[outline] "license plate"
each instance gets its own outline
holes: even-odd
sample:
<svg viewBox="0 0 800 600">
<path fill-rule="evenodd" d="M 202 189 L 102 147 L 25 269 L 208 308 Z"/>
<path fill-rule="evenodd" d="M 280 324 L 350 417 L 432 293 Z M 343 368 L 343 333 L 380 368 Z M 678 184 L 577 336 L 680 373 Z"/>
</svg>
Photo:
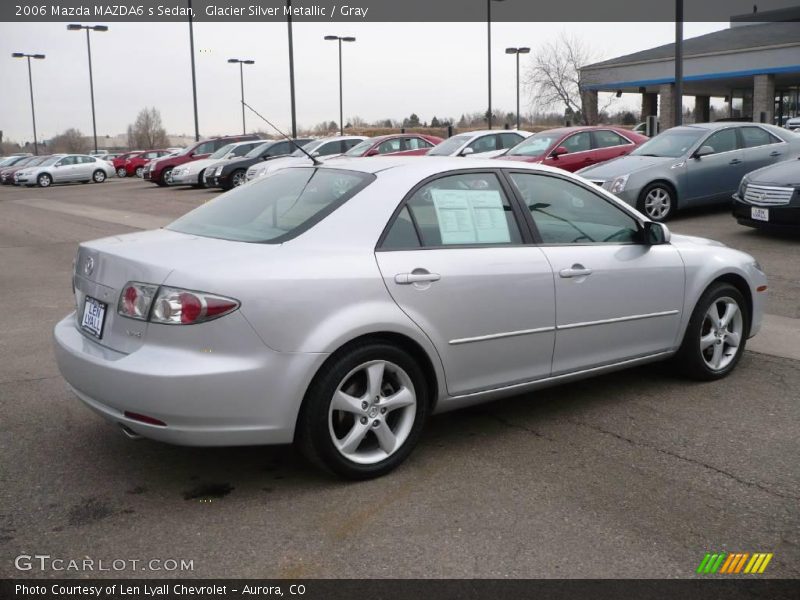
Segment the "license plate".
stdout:
<svg viewBox="0 0 800 600">
<path fill-rule="evenodd" d="M 752 207 L 751 210 L 751 218 L 754 220 L 765 221 L 769 221 L 769 209 Z"/>
<path fill-rule="evenodd" d="M 86 331 L 99 339 L 102 337 L 104 323 L 104 319 L 107 305 L 87 295 L 85 300 L 83 314 L 81 322 L 81 327 Z"/>
</svg>

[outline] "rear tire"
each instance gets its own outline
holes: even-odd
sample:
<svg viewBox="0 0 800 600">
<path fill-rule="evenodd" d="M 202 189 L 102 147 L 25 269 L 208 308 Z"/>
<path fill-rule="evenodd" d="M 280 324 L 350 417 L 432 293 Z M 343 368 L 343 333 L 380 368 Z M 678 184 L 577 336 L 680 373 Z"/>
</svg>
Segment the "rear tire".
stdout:
<svg viewBox="0 0 800 600">
<path fill-rule="evenodd" d="M 95 183 L 103 183 L 106 179 L 107 177 L 105 171 L 101 170 L 100 168 L 93 172 L 92 179 Z"/>
<path fill-rule="evenodd" d="M 734 286 L 723 282 L 715 282 L 705 291 L 696 304 L 687 327 L 681 347 L 675 357 L 675 361 L 680 370 L 690 378 L 705 381 L 720 379 L 728 375 L 737 365 L 745 348 L 750 325 L 750 317 L 744 297 Z"/>
<path fill-rule="evenodd" d="M 369 342 L 351 346 L 334 354 L 315 376 L 306 394 L 298 421 L 297 440 L 300 449 L 311 462 L 341 477 L 356 480 L 375 478 L 390 472 L 405 460 L 418 442 L 429 412 L 428 385 L 423 371 L 415 360 L 403 350 L 383 342 Z"/>
</svg>

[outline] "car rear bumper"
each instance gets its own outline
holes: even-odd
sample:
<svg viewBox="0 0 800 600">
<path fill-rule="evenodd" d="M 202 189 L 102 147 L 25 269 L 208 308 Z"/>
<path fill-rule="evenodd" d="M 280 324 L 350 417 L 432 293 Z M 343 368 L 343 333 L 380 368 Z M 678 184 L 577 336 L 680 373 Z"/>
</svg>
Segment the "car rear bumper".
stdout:
<svg viewBox="0 0 800 600">
<path fill-rule="evenodd" d="M 226 329 L 236 337 L 237 352 L 195 348 L 171 348 L 155 343 L 146 343 L 128 355 L 104 347 L 78 330 L 74 313 L 58 323 L 54 330 L 55 357 L 60 371 L 78 398 L 109 422 L 123 426 L 137 435 L 172 444 L 196 446 L 215 446 L 289 443 L 293 440 L 295 423 L 306 387 L 327 355 L 307 353 L 281 353 L 270 350 L 256 336 L 243 317 L 235 314 L 198 327 L 218 324 L 233 318 Z M 165 426 L 149 424 L 125 415 L 127 411 L 164 421 Z M 209 340 L 217 339 L 215 328 L 210 327 Z"/>
</svg>

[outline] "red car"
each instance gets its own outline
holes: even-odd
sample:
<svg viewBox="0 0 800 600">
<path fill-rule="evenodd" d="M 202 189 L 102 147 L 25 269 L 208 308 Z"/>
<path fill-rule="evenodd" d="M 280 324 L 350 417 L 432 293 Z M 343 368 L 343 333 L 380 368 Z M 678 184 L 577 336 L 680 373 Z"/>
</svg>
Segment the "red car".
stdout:
<svg viewBox="0 0 800 600">
<path fill-rule="evenodd" d="M 434 146 L 442 142 L 442 138 L 435 136 L 420 134 L 391 134 L 367 139 L 347 151 L 344 156 L 359 157 L 366 157 L 387 154 L 413 156 L 426 154 Z"/>
<path fill-rule="evenodd" d="M 496 159 L 503 160 L 512 160 L 544 164 L 571 172 L 627 154 L 650 138 L 627 129 L 609 126 L 584 126 L 549 129 L 535 134 L 525 139 Z"/>
<path fill-rule="evenodd" d="M 233 142 L 256 140 L 260 139 L 258 135 L 250 134 L 246 135 L 230 136 L 206 139 L 188 146 L 179 153 L 165 158 L 152 160 L 143 168 L 143 178 L 160 186 L 167 186 L 169 178 L 173 168 L 179 165 L 196 160 L 207 158 L 214 152 L 223 146 Z"/>
<path fill-rule="evenodd" d="M 127 174 L 125 168 L 125 160 L 133 156 L 142 152 L 143 151 L 132 151 L 124 153 L 118 155 L 111 160 L 111 162 L 119 178 L 120 177 L 125 177 Z"/>
<path fill-rule="evenodd" d="M 145 165 L 152 160 L 167 156 L 172 153 L 166 149 L 154 149 L 156 150 L 141 151 L 135 152 L 128 156 L 124 162 L 125 175 L 119 176 L 133 176 L 142 177 Z M 116 169 L 116 160 L 115 167 Z"/>
</svg>

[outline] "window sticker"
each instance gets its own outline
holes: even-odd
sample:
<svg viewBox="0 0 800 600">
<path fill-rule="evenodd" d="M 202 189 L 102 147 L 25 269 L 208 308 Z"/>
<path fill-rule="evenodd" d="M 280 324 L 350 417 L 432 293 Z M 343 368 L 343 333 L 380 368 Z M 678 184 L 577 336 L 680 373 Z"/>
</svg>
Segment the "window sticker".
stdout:
<svg viewBox="0 0 800 600">
<path fill-rule="evenodd" d="M 500 192 L 496 190 L 450 190 L 432 189 L 431 194 L 438 221 L 442 244 L 449 245 L 479 243 L 510 243 L 510 233 Z"/>
</svg>

